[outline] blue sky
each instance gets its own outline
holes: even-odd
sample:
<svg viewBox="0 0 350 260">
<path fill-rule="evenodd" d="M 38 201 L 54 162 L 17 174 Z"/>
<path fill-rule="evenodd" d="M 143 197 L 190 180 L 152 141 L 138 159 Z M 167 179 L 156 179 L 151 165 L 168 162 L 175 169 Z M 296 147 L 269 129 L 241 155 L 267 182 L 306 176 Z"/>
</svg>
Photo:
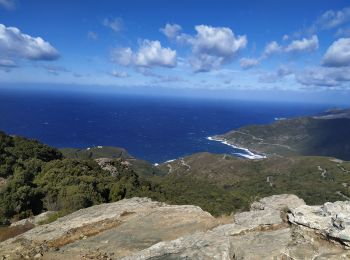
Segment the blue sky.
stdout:
<svg viewBox="0 0 350 260">
<path fill-rule="evenodd" d="M 292 93 L 310 93 L 323 99 L 327 97 L 344 99 L 349 98 L 350 76 L 350 2 L 343 0 L 285 1 L 160 1 L 89 1 L 0 0 L 0 85 L 14 83 L 72 85 L 78 84 L 113 89 L 132 88 L 136 91 L 147 92 L 149 88 L 196 92 L 202 90 L 213 93 L 246 93 L 250 94 L 266 92 L 265 96 L 285 92 L 285 99 Z"/>
</svg>

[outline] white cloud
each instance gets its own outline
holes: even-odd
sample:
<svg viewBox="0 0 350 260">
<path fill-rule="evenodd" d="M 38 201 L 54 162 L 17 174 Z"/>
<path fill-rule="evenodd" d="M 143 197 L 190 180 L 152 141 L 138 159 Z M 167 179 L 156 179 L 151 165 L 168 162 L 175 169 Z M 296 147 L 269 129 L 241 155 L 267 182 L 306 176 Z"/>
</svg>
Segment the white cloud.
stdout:
<svg viewBox="0 0 350 260">
<path fill-rule="evenodd" d="M 6 72 L 10 72 L 12 69 L 17 67 L 17 65 L 13 60 L 7 59 L 0 59 L 0 70 L 2 70 Z"/>
<path fill-rule="evenodd" d="M 350 8 L 345 8 L 343 9 L 338 11 L 330 10 L 327 11 L 321 15 L 318 19 L 315 24 L 315 26 L 319 27 L 322 29 L 331 29 L 343 24 L 348 21 L 350 21 Z"/>
<path fill-rule="evenodd" d="M 117 17 L 118 18 L 110 19 L 106 18 L 104 19 L 102 24 L 107 27 L 108 27 L 114 31 L 116 32 L 120 32 L 123 28 L 123 23 L 122 19 Z"/>
<path fill-rule="evenodd" d="M 164 28 L 160 28 L 160 30 L 164 35 L 170 39 L 172 39 L 179 35 L 182 29 L 180 25 L 176 24 L 171 24 L 167 23 Z"/>
<path fill-rule="evenodd" d="M 332 67 L 336 67 L 349 66 L 350 64 L 350 38 L 341 38 L 332 43 L 332 44 L 328 49 L 325 54 L 322 61 L 322 65 Z"/>
<path fill-rule="evenodd" d="M 13 0 L 0 0 L 0 5 L 7 9 L 11 9 L 15 8 L 15 1 Z"/>
<path fill-rule="evenodd" d="M 350 28 L 339 28 L 336 33 L 335 35 L 338 37 L 350 37 Z"/>
<path fill-rule="evenodd" d="M 282 51 L 283 49 L 276 41 L 272 41 L 265 46 L 264 50 L 260 56 L 261 57 L 255 58 L 241 58 L 240 60 L 240 64 L 241 68 L 245 69 L 249 69 L 256 66 L 265 59 L 276 53 L 278 53 Z"/>
<path fill-rule="evenodd" d="M 128 47 L 126 48 L 117 48 L 112 51 L 112 61 L 124 66 L 128 66 L 131 65 L 133 58 L 133 50 L 132 52 L 131 48 Z"/>
<path fill-rule="evenodd" d="M 98 38 L 98 34 L 96 32 L 90 31 L 89 31 L 87 35 L 88 39 L 95 40 L 99 39 Z"/>
<path fill-rule="evenodd" d="M 342 85 L 345 82 L 350 82 L 350 68 L 332 68 L 322 67 L 318 67 L 309 69 L 297 74 L 296 78 L 298 82 L 304 85 L 311 86 L 318 86 L 333 87 Z"/>
<path fill-rule="evenodd" d="M 289 39 L 289 35 L 285 34 L 286 35 L 283 35 L 282 39 L 283 41 L 287 41 Z"/>
<path fill-rule="evenodd" d="M 119 78 L 125 78 L 129 77 L 129 74 L 126 72 L 113 70 L 110 74 L 111 75 L 114 77 Z"/>
<path fill-rule="evenodd" d="M 160 42 L 156 41 L 144 40 L 139 47 L 140 48 L 136 51 L 131 50 L 131 48 L 118 48 L 112 51 L 112 60 L 117 63 L 121 65 L 127 66 L 146 67 L 153 67 L 157 66 L 162 67 L 176 67 L 176 51 L 169 48 L 162 47 Z"/>
<path fill-rule="evenodd" d="M 213 27 L 205 25 L 199 25 L 194 27 L 197 32 L 196 36 L 191 36 L 182 34 L 179 37 L 188 44 L 192 45 L 192 52 L 193 56 L 190 60 L 192 68 L 195 72 L 201 72 L 219 68 L 219 67 L 228 62 L 242 49 L 246 47 L 247 43 L 247 38 L 245 35 L 236 37 L 230 28 L 224 27 Z"/>
<path fill-rule="evenodd" d="M 239 62 L 240 62 L 240 67 L 244 69 L 249 69 L 258 65 L 259 64 L 259 60 L 258 59 L 250 58 L 241 58 Z"/>
<path fill-rule="evenodd" d="M 318 37 L 315 35 L 314 35 L 310 38 L 304 38 L 300 40 L 295 40 L 290 43 L 285 49 L 286 52 L 293 53 L 308 51 L 309 52 L 317 50 L 319 46 Z"/>
<path fill-rule="evenodd" d="M 271 41 L 273 42 L 268 43 L 265 48 L 263 53 L 263 57 L 265 58 L 273 54 L 280 52 L 282 49 L 280 45 L 275 41 Z"/>
<path fill-rule="evenodd" d="M 20 29 L 13 27 L 7 27 L 0 23 L 0 55 L 4 57 L 15 57 L 22 58 L 30 60 L 54 60 L 59 58 L 59 54 L 57 50 L 49 43 L 38 37 L 35 38 L 29 35 L 21 33 Z"/>
<path fill-rule="evenodd" d="M 266 83 L 274 83 L 280 81 L 286 77 L 293 74 L 294 73 L 293 70 L 288 67 L 284 65 L 281 65 L 278 69 L 278 70 L 273 72 L 269 72 L 262 74 L 259 78 L 259 82 Z"/>
<path fill-rule="evenodd" d="M 17 66 L 15 62 L 9 59 L 0 59 L 0 67 L 13 68 Z"/>
</svg>

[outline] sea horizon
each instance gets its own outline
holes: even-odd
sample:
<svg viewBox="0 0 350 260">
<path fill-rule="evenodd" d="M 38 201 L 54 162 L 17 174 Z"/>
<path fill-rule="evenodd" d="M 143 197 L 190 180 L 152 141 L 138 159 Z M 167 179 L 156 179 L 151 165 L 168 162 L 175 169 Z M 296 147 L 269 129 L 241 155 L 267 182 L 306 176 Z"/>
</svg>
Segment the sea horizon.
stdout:
<svg viewBox="0 0 350 260">
<path fill-rule="evenodd" d="M 70 147 L 83 149 L 100 146 L 112 146 L 125 148 L 132 156 L 155 163 L 159 163 L 200 152 L 223 153 L 249 158 L 249 151 L 211 140 L 207 137 L 219 135 L 246 125 L 271 123 L 278 118 L 287 118 L 317 114 L 336 106 L 327 104 L 307 104 L 292 102 L 273 102 L 238 100 L 222 100 L 206 98 L 151 96 L 138 96 L 121 93 L 76 93 L 61 91 L 48 91 L 40 90 L 30 91 L 2 89 L 0 97 L 0 129 L 10 134 L 23 136 L 39 140 L 47 144 L 60 148 Z"/>
</svg>

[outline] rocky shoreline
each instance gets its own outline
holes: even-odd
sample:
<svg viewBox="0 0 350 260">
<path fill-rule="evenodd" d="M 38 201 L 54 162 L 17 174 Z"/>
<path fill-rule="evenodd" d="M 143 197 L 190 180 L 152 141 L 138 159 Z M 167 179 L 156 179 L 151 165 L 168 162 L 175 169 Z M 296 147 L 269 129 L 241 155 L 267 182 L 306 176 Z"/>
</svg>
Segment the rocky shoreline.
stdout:
<svg viewBox="0 0 350 260">
<path fill-rule="evenodd" d="M 246 153 L 235 153 L 235 154 L 243 157 L 249 159 L 263 159 L 267 158 L 267 156 L 263 154 L 259 154 L 250 150 L 246 148 L 241 147 L 234 144 L 223 138 L 221 138 L 217 136 L 210 136 L 212 137 L 207 137 L 208 140 L 213 141 L 219 142 L 223 144 L 227 145 L 235 149 L 243 150 Z"/>
</svg>

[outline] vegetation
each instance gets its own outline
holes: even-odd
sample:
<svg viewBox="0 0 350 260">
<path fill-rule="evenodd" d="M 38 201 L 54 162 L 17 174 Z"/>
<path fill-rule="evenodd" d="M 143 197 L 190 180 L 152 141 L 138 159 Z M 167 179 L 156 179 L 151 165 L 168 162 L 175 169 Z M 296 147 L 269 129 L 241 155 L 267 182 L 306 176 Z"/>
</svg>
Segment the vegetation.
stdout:
<svg viewBox="0 0 350 260">
<path fill-rule="evenodd" d="M 107 162 L 116 170 L 112 174 L 94 160 L 96 153 L 87 158 L 79 153 L 64 153 L 73 158 L 64 158 L 61 152 L 38 142 L 19 137 L 11 137 L 0 131 L 0 224 L 8 224 L 12 221 L 41 213 L 47 210 L 58 211 L 48 221 L 53 221 L 59 217 L 76 210 L 98 204 L 136 196 L 147 197 L 172 204 L 188 204 L 197 205 L 216 216 L 246 209 L 257 199 L 274 194 L 291 193 L 298 195 L 309 204 L 319 204 L 328 201 L 342 200 L 350 197 L 350 163 L 326 157 L 307 157 L 303 156 L 275 157 L 259 161 L 245 160 L 227 155 L 217 155 L 206 153 L 197 154 L 156 167 L 146 162 L 130 157 L 123 157 L 127 153 L 112 154 L 118 150 L 108 149 L 107 154 L 116 159 Z M 100 156 L 106 157 L 102 148 L 97 148 Z"/>
<path fill-rule="evenodd" d="M 186 178 L 194 180 L 199 180 L 218 187 L 224 189 L 225 195 L 234 197 L 241 202 L 240 206 L 246 207 L 251 202 L 257 199 L 275 194 L 289 193 L 294 194 L 302 198 L 310 205 L 321 204 L 328 201 L 344 200 L 350 196 L 350 162 L 342 161 L 327 157 L 309 157 L 305 156 L 283 157 L 278 157 L 261 160 L 246 160 L 226 155 L 217 155 L 206 153 L 200 153 L 184 158 L 185 166 L 180 159 L 171 163 L 171 172 L 165 177 L 174 179 L 181 178 Z M 165 170 L 169 170 L 168 164 L 160 166 Z M 190 188 L 195 181 L 187 184 Z"/>
<path fill-rule="evenodd" d="M 0 143 L 1 147 L 0 154 L 0 163 L 1 167 L 0 174 L 1 178 L 7 180 L 0 187 L 0 223 L 4 224 L 9 223 L 9 219 L 19 219 L 34 215 L 46 210 L 53 210 L 65 213 L 71 212 L 82 208 L 101 203 L 110 202 L 129 197 L 140 195 L 147 195 L 151 196 L 152 192 L 153 186 L 147 182 L 142 182 L 137 174 L 131 169 L 117 160 L 113 161 L 113 166 L 117 168 L 118 172 L 118 176 L 112 176 L 108 171 L 102 170 L 98 164 L 93 160 L 89 159 L 73 159 L 63 158 L 62 154 L 57 150 L 49 147 L 38 142 L 18 137 L 11 137 L 2 132 L 0 134 Z"/>
<path fill-rule="evenodd" d="M 280 120 L 268 125 L 253 125 L 240 128 L 236 131 L 232 131 L 219 137 L 227 140 L 239 146 L 270 155 L 275 154 L 287 156 L 296 155 L 319 156 L 331 156 L 346 160 L 350 160 L 350 137 L 348 134 L 350 127 L 350 118 L 317 119 L 310 117 L 304 117 L 294 119 Z"/>
<path fill-rule="evenodd" d="M 60 149 L 60 150 L 64 156 L 64 157 L 68 158 L 81 159 L 87 159 L 108 158 L 118 158 L 127 159 L 132 158 L 125 149 L 117 147 L 102 146 L 97 146 L 99 147 L 93 147 L 85 149 L 73 148 L 66 148 Z"/>
</svg>

